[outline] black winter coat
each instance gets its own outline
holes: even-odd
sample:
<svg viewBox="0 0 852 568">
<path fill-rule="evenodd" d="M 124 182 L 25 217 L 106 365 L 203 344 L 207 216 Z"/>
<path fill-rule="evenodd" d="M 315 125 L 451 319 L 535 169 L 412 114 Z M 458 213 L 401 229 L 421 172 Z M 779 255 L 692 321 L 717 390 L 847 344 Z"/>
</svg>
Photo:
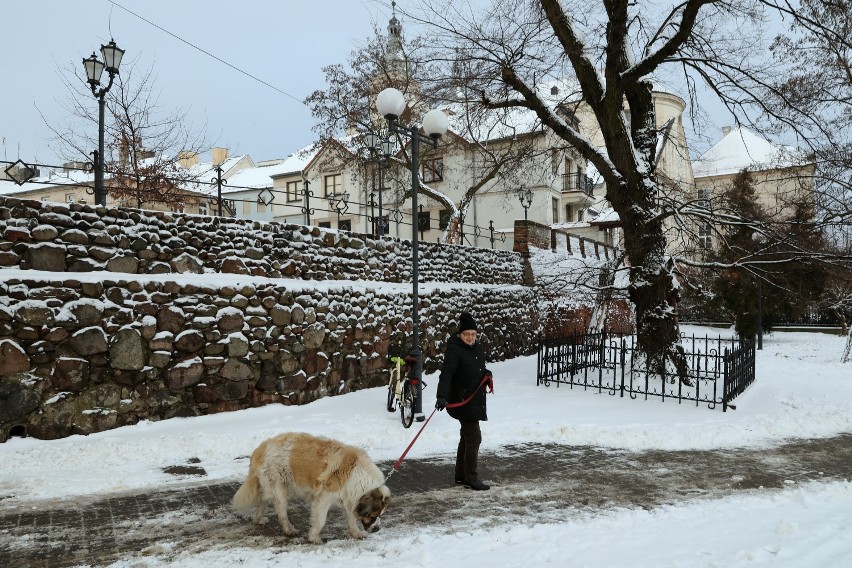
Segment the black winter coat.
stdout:
<svg viewBox="0 0 852 568">
<path fill-rule="evenodd" d="M 477 389 L 482 381 L 484 375 L 489 372 L 485 366 L 485 356 L 481 344 L 477 341 L 472 347 L 465 344 L 459 336 L 453 336 L 448 342 L 446 351 L 437 389 L 437 396 L 445 398 L 449 404 L 463 401 Z M 482 421 L 487 420 L 486 406 L 486 389 L 483 384 L 471 401 L 460 407 L 447 409 L 450 416 L 462 422 Z"/>
</svg>

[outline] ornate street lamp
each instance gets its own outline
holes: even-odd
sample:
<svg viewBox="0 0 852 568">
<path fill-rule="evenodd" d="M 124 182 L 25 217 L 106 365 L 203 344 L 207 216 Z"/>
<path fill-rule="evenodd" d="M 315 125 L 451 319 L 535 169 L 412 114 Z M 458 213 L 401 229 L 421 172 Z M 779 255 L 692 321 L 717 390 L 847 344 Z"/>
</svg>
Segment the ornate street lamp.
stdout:
<svg viewBox="0 0 852 568">
<path fill-rule="evenodd" d="M 423 119 L 422 125 L 423 133 L 416 127 L 403 125 L 397 121 L 406 107 L 404 96 L 400 91 L 394 88 L 387 88 L 380 92 L 376 101 L 377 112 L 386 119 L 389 132 L 405 136 L 411 139 L 411 170 L 412 260 L 412 315 L 413 325 L 411 357 L 415 359 L 413 377 L 416 381 L 416 394 L 413 410 L 418 421 L 425 420 L 422 411 L 422 354 L 419 344 L 419 298 L 418 294 L 419 262 L 419 221 L 417 200 L 419 188 L 419 146 L 422 141 L 437 149 L 438 139 L 448 130 L 449 120 L 445 113 L 437 109 L 427 112 Z"/>
<path fill-rule="evenodd" d="M 90 58 L 84 58 L 83 63 L 89 84 L 93 94 L 99 101 L 99 142 L 98 149 L 95 153 L 95 204 L 106 205 L 106 192 L 104 186 L 104 130 L 105 96 L 112 86 L 115 77 L 119 72 L 120 63 L 124 53 L 112 39 L 109 43 L 101 46 L 102 61 L 98 59 L 94 52 Z M 102 74 L 105 69 L 110 77 L 106 86 L 99 89 Z"/>
<path fill-rule="evenodd" d="M 521 204 L 524 210 L 524 220 L 527 221 L 527 213 L 530 206 L 533 198 L 532 193 L 530 189 L 525 190 L 522 186 L 518 191 L 518 196 Z"/>
</svg>

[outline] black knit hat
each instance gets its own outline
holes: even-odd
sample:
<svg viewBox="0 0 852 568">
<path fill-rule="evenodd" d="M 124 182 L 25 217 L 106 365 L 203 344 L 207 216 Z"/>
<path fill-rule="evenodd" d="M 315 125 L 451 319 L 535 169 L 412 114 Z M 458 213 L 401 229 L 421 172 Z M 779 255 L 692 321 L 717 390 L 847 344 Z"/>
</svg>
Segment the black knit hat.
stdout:
<svg viewBox="0 0 852 568">
<path fill-rule="evenodd" d="M 470 330 L 477 331 L 477 326 L 476 322 L 469 312 L 463 312 L 460 317 L 459 321 L 458 332 L 459 334 L 465 331 Z"/>
</svg>

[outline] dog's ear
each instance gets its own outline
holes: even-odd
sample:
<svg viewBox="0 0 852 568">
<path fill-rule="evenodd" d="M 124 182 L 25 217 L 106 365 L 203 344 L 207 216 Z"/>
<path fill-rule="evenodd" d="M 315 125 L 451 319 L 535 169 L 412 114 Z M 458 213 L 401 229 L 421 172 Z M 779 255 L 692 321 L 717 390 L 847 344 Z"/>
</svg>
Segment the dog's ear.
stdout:
<svg viewBox="0 0 852 568">
<path fill-rule="evenodd" d="M 390 501 L 390 493 L 386 486 L 382 486 L 363 495 L 360 499 L 356 508 L 356 512 L 359 517 L 367 517 L 382 512 L 386 508 Z"/>
</svg>

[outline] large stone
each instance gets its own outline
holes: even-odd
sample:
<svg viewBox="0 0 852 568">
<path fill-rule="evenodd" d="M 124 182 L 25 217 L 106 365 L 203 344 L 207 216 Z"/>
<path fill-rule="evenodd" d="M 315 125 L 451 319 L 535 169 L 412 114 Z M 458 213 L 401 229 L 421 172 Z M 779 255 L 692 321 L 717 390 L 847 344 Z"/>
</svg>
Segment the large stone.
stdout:
<svg viewBox="0 0 852 568">
<path fill-rule="evenodd" d="M 51 241 L 56 239 L 59 235 L 59 231 L 52 225 L 37 225 L 30 233 L 36 241 Z"/>
<path fill-rule="evenodd" d="M 87 327 L 99 324 L 103 318 L 103 303 L 96 301 L 83 299 L 78 301 L 72 302 L 65 307 L 74 315 L 77 325 Z"/>
<path fill-rule="evenodd" d="M 245 382 L 226 381 L 215 386 L 214 389 L 220 400 L 229 401 L 233 401 L 240 400 L 246 397 L 248 393 L 248 384 Z"/>
<path fill-rule="evenodd" d="M 47 243 L 42 243 L 28 248 L 24 254 L 23 258 L 26 263 L 31 269 L 36 270 L 55 272 L 64 272 L 66 263 L 66 250 L 64 246 Z"/>
<path fill-rule="evenodd" d="M 234 333 L 227 337 L 228 347 L 228 357 L 242 357 L 248 354 L 249 346 L 248 340 L 241 333 Z"/>
<path fill-rule="evenodd" d="M 274 325 L 281 326 L 289 325 L 291 321 L 291 314 L 290 307 L 279 305 L 273 306 L 270 310 L 270 316 Z"/>
<path fill-rule="evenodd" d="M 307 349 L 318 349 L 322 344 L 325 338 L 326 331 L 324 325 L 316 323 L 306 327 L 303 331 L 303 343 Z"/>
<path fill-rule="evenodd" d="M 290 350 L 282 349 L 277 356 L 279 366 L 283 374 L 290 375 L 295 373 L 302 368 L 302 362 Z"/>
<path fill-rule="evenodd" d="M 168 370 L 168 388 L 171 390 L 180 390 L 198 384 L 203 376 L 205 368 L 202 360 L 198 357 L 195 357 L 178 363 Z"/>
<path fill-rule="evenodd" d="M 197 330 L 187 330 L 180 333 L 175 339 L 174 344 L 174 348 L 180 351 L 191 353 L 199 351 L 203 348 L 206 342 L 202 333 Z"/>
<path fill-rule="evenodd" d="M 77 354 L 83 356 L 87 356 L 108 352 L 108 346 L 105 332 L 100 327 L 88 327 L 80 330 L 74 333 L 69 341 L 72 347 Z"/>
<path fill-rule="evenodd" d="M 192 273 L 199 274 L 203 273 L 203 264 L 196 258 L 186 253 L 182 253 L 176 257 L 171 262 L 171 266 L 174 272 L 181 273 Z"/>
<path fill-rule="evenodd" d="M 251 370 L 248 365 L 236 359 L 232 358 L 227 360 L 220 370 L 219 372 L 220 376 L 231 381 L 242 381 L 251 378 Z"/>
<path fill-rule="evenodd" d="M 219 267 L 219 271 L 220 273 L 250 275 L 250 271 L 249 270 L 241 259 L 234 257 L 230 257 L 222 260 Z"/>
<path fill-rule="evenodd" d="M 244 316 L 243 312 L 236 308 L 232 307 L 223 307 L 216 316 L 218 329 L 225 333 L 229 333 L 238 331 L 242 331 L 244 324 Z"/>
<path fill-rule="evenodd" d="M 127 370 L 140 370 L 144 368 L 146 351 L 143 339 L 138 331 L 132 328 L 122 328 L 111 338 L 109 354 L 111 366 L 116 369 Z"/>
<path fill-rule="evenodd" d="M 18 373 L 29 371 L 31 367 L 29 360 L 23 348 L 12 339 L 0 339 L 0 377 L 2 377 Z"/>
<path fill-rule="evenodd" d="M 88 360 L 76 358 L 60 357 L 56 362 L 51 375 L 51 381 L 55 389 L 62 391 L 71 391 L 78 392 L 85 388 L 89 383 L 90 367 Z"/>
<path fill-rule="evenodd" d="M 53 312 L 48 306 L 46 302 L 35 300 L 30 300 L 20 305 L 16 312 L 16 319 L 21 322 L 27 325 L 37 327 L 48 325 L 52 325 L 54 318 Z"/>
<path fill-rule="evenodd" d="M 107 271 L 121 273 L 137 274 L 139 266 L 139 260 L 133 256 L 116 256 L 118 257 L 113 257 L 108 260 L 105 267 Z"/>
<path fill-rule="evenodd" d="M 186 319 L 183 313 L 179 308 L 172 306 L 165 306 L 160 308 L 157 314 L 157 330 L 170 332 L 174 334 L 180 333 L 185 327 L 186 323 Z"/>
<path fill-rule="evenodd" d="M 0 423 L 9 423 L 25 417 L 39 406 L 40 398 L 38 393 L 18 380 L 7 377 L 0 381 Z"/>
<path fill-rule="evenodd" d="M 19 255 L 12 251 L 0 251 L 0 266 L 15 266 L 19 264 L 20 260 Z"/>
</svg>

